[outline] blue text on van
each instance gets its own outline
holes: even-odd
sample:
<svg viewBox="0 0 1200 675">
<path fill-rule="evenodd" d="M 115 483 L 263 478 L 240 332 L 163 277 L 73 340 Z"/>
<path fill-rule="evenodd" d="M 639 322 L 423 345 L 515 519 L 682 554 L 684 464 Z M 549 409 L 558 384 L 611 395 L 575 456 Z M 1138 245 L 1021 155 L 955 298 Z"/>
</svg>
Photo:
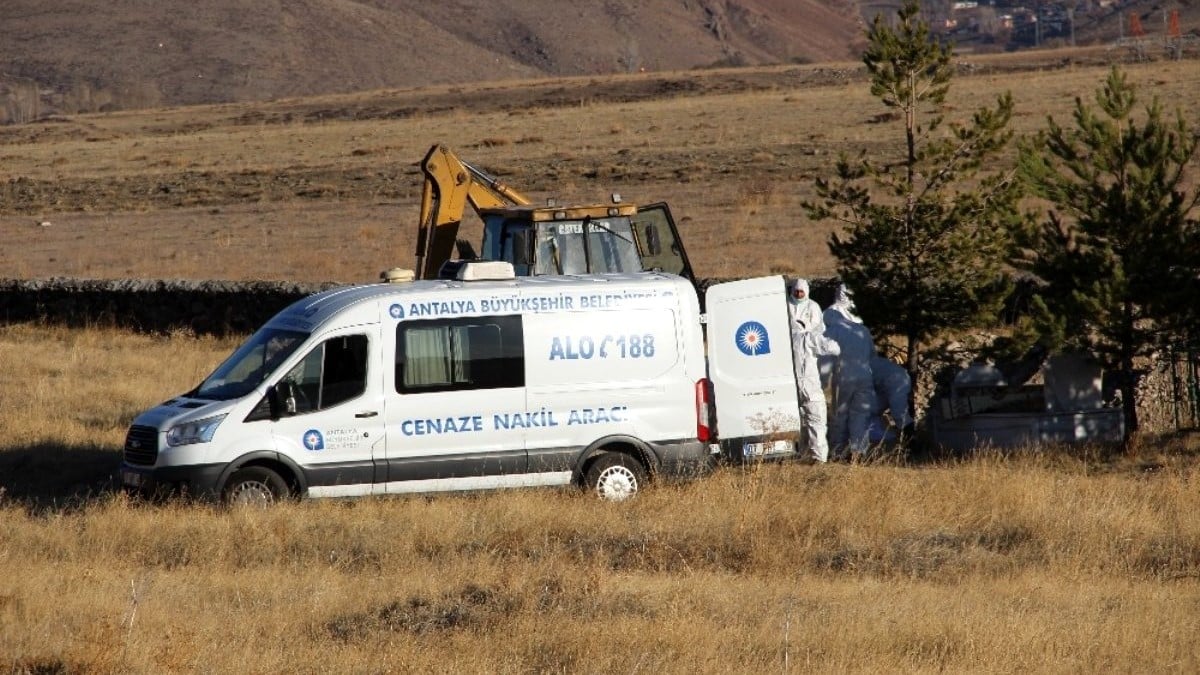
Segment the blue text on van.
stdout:
<svg viewBox="0 0 1200 675">
<path fill-rule="evenodd" d="M 588 336 L 557 336 L 552 339 L 549 360 L 568 360 L 602 358 L 618 358 L 625 359 L 652 358 L 656 352 L 654 334 L 637 334 L 605 335 L 599 338 Z"/>
<path fill-rule="evenodd" d="M 556 427 L 561 426 L 555 410 L 543 409 L 531 412 L 495 413 L 491 414 L 491 429 L 485 429 L 485 415 L 472 415 L 406 419 L 400 423 L 401 433 L 406 436 L 418 436 L 503 430 Z M 625 422 L 629 418 L 627 405 L 575 408 L 566 412 L 566 426 Z"/>
</svg>

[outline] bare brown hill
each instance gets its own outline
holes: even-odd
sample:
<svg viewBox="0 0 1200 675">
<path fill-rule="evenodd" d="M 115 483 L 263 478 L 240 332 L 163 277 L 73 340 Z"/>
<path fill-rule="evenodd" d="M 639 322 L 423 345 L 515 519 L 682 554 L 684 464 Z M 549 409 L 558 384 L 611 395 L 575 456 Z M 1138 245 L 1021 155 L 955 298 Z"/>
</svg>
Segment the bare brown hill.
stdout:
<svg viewBox="0 0 1200 675">
<path fill-rule="evenodd" d="M 697 67 L 821 61 L 851 58 L 862 29 L 854 0 L 568 0 L 465 0 L 432 4 L 399 0 L 209 0 L 199 3 L 182 0 L 95 2 L 87 0 L 7 0 L 0 5 L 0 122 L 34 119 L 43 115 L 153 106 L 252 101 L 387 88 L 552 76 L 688 69 Z"/>
</svg>

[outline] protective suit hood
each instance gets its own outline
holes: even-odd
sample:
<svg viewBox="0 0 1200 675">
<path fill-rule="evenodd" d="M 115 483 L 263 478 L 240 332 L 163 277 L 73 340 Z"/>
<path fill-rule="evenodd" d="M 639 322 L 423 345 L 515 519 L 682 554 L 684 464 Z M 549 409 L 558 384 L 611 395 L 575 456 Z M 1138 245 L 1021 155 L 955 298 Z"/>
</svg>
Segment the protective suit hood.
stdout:
<svg viewBox="0 0 1200 675">
<path fill-rule="evenodd" d="M 834 306 L 847 308 L 853 310 L 854 306 L 850 291 L 846 287 L 843 283 L 838 285 L 835 291 L 835 297 L 833 303 Z"/>
<path fill-rule="evenodd" d="M 835 291 L 835 297 L 829 309 L 833 310 L 837 312 L 847 319 L 856 323 L 863 323 L 861 318 L 857 315 L 851 291 L 843 284 L 839 283 Z"/>
<path fill-rule="evenodd" d="M 794 304 L 810 298 L 810 289 L 809 282 L 805 279 L 795 279 L 788 287 L 788 300 Z M 804 298 L 798 298 L 794 296 L 793 291 L 798 289 L 804 292 Z"/>
</svg>

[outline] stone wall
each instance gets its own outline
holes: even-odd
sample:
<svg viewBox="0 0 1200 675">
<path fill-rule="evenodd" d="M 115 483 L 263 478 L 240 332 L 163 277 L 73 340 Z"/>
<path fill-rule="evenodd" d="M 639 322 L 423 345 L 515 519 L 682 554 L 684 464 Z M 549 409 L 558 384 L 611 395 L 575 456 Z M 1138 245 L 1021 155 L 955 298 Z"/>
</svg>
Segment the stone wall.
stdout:
<svg viewBox="0 0 1200 675">
<path fill-rule="evenodd" d="M 1137 406 L 1140 426 L 1143 430 L 1155 433 L 1163 433 L 1200 428 L 1200 353 L 1185 351 L 1171 353 L 1162 353 L 1155 357 L 1144 361 L 1137 389 Z"/>
<path fill-rule="evenodd" d="M 250 333 L 280 310 L 302 297 L 339 284 L 311 284 L 256 281 L 246 282 L 167 280 L 100 280 L 53 278 L 41 280 L 0 279 L 0 322 L 44 321 L 71 326 L 112 326 L 147 332 L 166 333 L 180 331 L 218 335 Z"/>
<path fill-rule="evenodd" d="M 147 332 L 169 333 L 182 330 L 202 334 L 249 334 L 284 307 L 305 296 L 340 285 L 336 283 L 302 283 L 255 281 L 243 282 L 221 281 L 51 278 L 38 280 L 0 279 L 0 323 L 42 321 L 71 326 L 112 326 Z M 812 297 L 824 306 L 832 301 L 836 281 L 832 279 L 812 279 Z M 732 279 L 704 279 L 700 285 L 702 289 L 712 284 Z"/>
</svg>

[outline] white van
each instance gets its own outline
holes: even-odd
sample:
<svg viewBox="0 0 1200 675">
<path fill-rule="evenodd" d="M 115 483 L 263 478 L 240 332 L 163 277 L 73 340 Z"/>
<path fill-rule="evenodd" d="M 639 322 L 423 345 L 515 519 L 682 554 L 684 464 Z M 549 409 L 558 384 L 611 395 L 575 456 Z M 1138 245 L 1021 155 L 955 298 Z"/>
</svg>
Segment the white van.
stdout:
<svg viewBox="0 0 1200 675">
<path fill-rule="evenodd" d="M 633 495 L 650 476 L 686 476 L 704 472 L 717 448 L 710 420 L 711 402 L 699 305 L 693 285 L 681 277 L 660 273 L 550 277 L 514 277 L 507 262 L 462 265 L 455 280 L 405 281 L 334 289 L 300 300 L 273 317 L 195 389 L 137 416 L 128 432 L 120 475 L 126 487 L 144 491 L 170 487 L 231 502 L 269 502 L 288 496 L 324 497 L 569 484 L 581 484 L 612 500 Z M 742 402 L 760 410 L 764 395 L 753 383 Z M 777 278 L 777 294 L 771 299 L 786 324 L 782 278 Z M 752 360 L 766 356 L 761 347 L 740 353 Z M 747 311 L 748 303 L 717 301 Z"/>
</svg>

